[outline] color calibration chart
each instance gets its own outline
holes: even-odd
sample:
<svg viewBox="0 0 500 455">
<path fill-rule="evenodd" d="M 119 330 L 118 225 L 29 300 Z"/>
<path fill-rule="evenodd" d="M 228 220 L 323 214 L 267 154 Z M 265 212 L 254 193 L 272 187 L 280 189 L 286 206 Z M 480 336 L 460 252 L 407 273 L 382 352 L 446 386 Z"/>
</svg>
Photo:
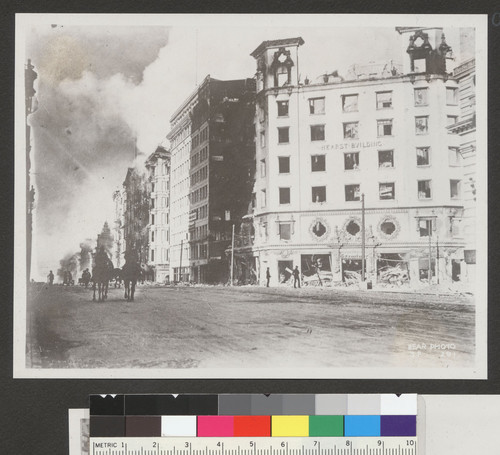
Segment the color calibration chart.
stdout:
<svg viewBox="0 0 500 455">
<path fill-rule="evenodd" d="M 297 394 L 247 395 L 225 394 L 161 395 L 90 395 L 90 455 L 417 455 L 417 395 L 369 394 L 329 394 L 305 395 Z"/>
</svg>

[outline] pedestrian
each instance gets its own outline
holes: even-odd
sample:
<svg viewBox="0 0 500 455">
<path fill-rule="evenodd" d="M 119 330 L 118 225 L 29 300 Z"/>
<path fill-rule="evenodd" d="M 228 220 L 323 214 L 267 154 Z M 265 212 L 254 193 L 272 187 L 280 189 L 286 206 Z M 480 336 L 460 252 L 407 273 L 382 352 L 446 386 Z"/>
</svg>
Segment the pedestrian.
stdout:
<svg viewBox="0 0 500 455">
<path fill-rule="evenodd" d="M 266 287 L 269 287 L 270 280 L 271 276 L 269 267 L 267 267 L 266 274 L 266 278 L 267 282 Z"/>
<path fill-rule="evenodd" d="M 301 287 L 300 282 L 300 272 L 298 268 L 298 266 L 297 265 L 293 271 L 294 281 L 294 289 L 298 283 L 298 288 L 300 288 Z"/>
<path fill-rule="evenodd" d="M 54 275 L 51 269 L 47 277 L 48 279 L 49 284 L 52 285 L 54 280 Z"/>
</svg>

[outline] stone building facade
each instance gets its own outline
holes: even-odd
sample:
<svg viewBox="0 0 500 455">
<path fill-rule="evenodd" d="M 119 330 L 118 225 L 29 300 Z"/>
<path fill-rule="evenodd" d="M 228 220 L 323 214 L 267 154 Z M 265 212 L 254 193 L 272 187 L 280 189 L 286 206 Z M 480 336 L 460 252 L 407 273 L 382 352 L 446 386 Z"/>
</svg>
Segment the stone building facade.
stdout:
<svg viewBox="0 0 500 455">
<path fill-rule="evenodd" d="M 385 267 L 397 265 L 406 271 L 411 282 L 418 283 L 432 275 L 434 281 L 459 280 L 461 275 L 465 243 L 463 230 L 464 200 L 462 159 L 459 151 L 460 139 L 446 127 L 457 122 L 460 113 L 459 86 L 456 79 L 446 71 L 446 57 L 450 50 L 441 29 L 410 31 L 405 51 L 407 62 L 402 69 L 390 62 L 373 72 L 357 69 L 349 79 L 334 72 L 317 83 L 299 80 L 299 49 L 304 43 L 301 37 L 272 41 L 265 41 L 251 54 L 257 62 L 256 149 L 255 207 L 253 214 L 255 237 L 252 249 L 260 283 L 265 282 L 266 268 L 270 269 L 272 283 L 287 282 L 294 267 L 299 266 L 305 282 L 325 284 L 344 281 L 361 270 L 362 193 L 365 199 L 365 255 L 367 279 L 375 281 Z"/>
<path fill-rule="evenodd" d="M 170 243 L 169 239 L 170 233 L 169 227 L 170 217 L 170 152 L 159 146 L 146 160 L 146 167 L 148 171 L 148 182 L 150 194 L 149 227 L 149 256 L 148 265 L 152 270 L 154 277 L 154 281 L 161 283 L 168 283 L 170 280 L 170 269 L 169 265 L 170 247 Z"/>
</svg>

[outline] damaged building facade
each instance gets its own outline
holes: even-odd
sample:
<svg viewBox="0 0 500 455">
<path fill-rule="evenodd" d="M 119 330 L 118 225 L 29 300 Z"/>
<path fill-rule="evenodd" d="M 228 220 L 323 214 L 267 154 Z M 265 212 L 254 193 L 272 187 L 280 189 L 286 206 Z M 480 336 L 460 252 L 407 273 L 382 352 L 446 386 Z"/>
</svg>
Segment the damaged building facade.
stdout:
<svg viewBox="0 0 500 455">
<path fill-rule="evenodd" d="M 299 49 L 304 43 L 301 37 L 264 42 L 251 53 L 257 62 L 256 129 L 256 171 L 253 218 L 255 237 L 252 248 L 260 284 L 265 282 L 267 267 L 271 274 L 271 284 L 286 282 L 295 266 L 299 267 L 306 283 L 327 285 L 333 282 L 341 282 L 361 271 L 362 193 L 365 198 L 365 255 L 367 279 L 375 281 L 386 268 L 396 266 L 403 269 L 412 283 L 426 280 L 432 274 L 434 282 L 459 280 L 464 274 L 464 238 L 462 222 L 464 214 L 462 157 L 459 136 L 447 127 L 458 121 L 460 115 L 459 86 L 456 79 L 445 68 L 450 50 L 441 28 L 428 29 L 398 29 L 405 39 L 403 68 L 391 63 L 385 65 L 353 66 L 344 80 L 337 72 L 325 75 L 318 81 L 300 80 Z"/>
<path fill-rule="evenodd" d="M 254 124 L 255 102 L 255 81 L 251 79 L 220 81 L 207 76 L 199 86 L 174 113 L 171 118 L 171 130 L 166 138 L 170 141 L 171 161 L 170 188 L 170 281 L 190 281 L 196 283 L 221 283 L 229 280 L 229 258 L 227 250 L 231 243 L 233 224 L 239 232 L 242 218 L 247 212 L 251 200 L 255 163 Z"/>
<path fill-rule="evenodd" d="M 137 260 L 140 262 L 146 276 L 149 271 L 148 263 L 149 253 L 149 214 L 150 196 L 145 171 L 136 167 L 132 167 L 128 169 L 123 185 L 122 198 L 121 202 L 123 212 L 122 216 L 123 220 L 123 238 L 124 250 L 122 256 L 124 261 L 124 253 L 133 250 L 137 253 Z"/>
</svg>

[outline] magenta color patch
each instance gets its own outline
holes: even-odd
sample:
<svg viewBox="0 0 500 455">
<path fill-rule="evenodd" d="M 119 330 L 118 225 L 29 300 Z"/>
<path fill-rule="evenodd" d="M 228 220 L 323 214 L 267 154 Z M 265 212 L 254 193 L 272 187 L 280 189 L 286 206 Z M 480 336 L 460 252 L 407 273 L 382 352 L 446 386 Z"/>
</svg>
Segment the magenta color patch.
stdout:
<svg viewBox="0 0 500 455">
<path fill-rule="evenodd" d="M 233 437 L 234 433 L 234 416 L 197 416 L 197 437 Z"/>
</svg>

